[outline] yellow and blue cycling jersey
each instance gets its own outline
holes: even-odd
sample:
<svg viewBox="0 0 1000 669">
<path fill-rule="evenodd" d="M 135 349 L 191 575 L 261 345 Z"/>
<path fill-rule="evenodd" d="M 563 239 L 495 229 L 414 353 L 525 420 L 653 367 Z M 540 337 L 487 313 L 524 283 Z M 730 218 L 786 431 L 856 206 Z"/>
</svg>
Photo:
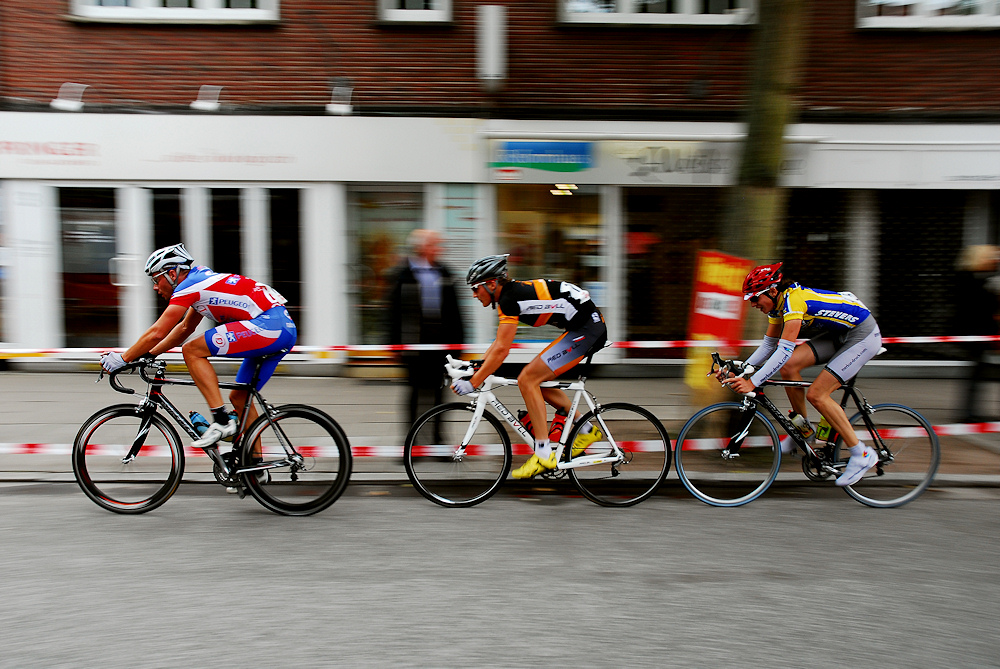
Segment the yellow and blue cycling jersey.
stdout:
<svg viewBox="0 0 1000 669">
<path fill-rule="evenodd" d="M 804 287 L 797 283 L 793 283 L 778 296 L 776 309 L 768 315 L 769 323 L 780 324 L 794 320 L 802 320 L 802 327 L 838 332 L 843 332 L 851 329 L 863 322 L 871 313 L 853 293 L 828 291 Z"/>
</svg>

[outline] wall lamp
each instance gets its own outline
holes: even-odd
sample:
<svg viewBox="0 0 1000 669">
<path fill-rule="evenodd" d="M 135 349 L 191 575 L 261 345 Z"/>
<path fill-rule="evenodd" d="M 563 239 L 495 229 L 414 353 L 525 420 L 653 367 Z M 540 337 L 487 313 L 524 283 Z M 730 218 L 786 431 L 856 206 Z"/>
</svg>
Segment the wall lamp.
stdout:
<svg viewBox="0 0 1000 669">
<path fill-rule="evenodd" d="M 199 90 L 197 99 L 190 104 L 191 109 L 200 111 L 213 112 L 219 110 L 220 104 L 218 100 L 220 93 L 223 88 L 222 86 L 208 85 L 202 85 Z"/>
<path fill-rule="evenodd" d="M 90 86 L 83 84 L 66 82 L 61 85 L 57 97 L 50 102 L 51 107 L 60 111 L 77 112 L 81 111 L 84 105 L 82 98 L 83 93 Z"/>
<path fill-rule="evenodd" d="M 331 103 L 326 106 L 326 112 L 330 114 L 343 115 L 348 115 L 352 113 L 353 109 L 351 102 L 353 87 L 350 79 L 345 77 L 336 78 L 332 83 L 332 94 Z"/>
</svg>

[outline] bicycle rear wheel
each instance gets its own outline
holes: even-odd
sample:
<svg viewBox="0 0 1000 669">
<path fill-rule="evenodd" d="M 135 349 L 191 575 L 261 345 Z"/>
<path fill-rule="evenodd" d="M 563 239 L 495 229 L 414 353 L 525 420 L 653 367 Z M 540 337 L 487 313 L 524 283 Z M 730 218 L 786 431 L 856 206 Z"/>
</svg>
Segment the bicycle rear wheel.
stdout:
<svg viewBox="0 0 1000 669">
<path fill-rule="evenodd" d="M 674 452 L 677 473 L 686 488 L 698 499 L 713 506 L 728 507 L 746 504 L 761 495 L 776 478 L 780 465 L 780 450 L 777 432 L 764 415 L 754 410 L 745 410 L 742 403 L 728 402 L 710 406 L 695 414 L 683 427 L 678 437 Z M 732 453 L 734 443 L 740 443 L 737 457 L 726 457 L 723 451 L 728 448 Z M 745 433 L 745 437 L 739 442 L 739 435 Z"/>
<path fill-rule="evenodd" d="M 348 439 L 336 422 L 324 412 L 306 405 L 287 405 L 279 407 L 270 417 L 260 415 L 250 427 L 241 443 L 241 466 L 245 467 L 257 464 L 272 464 L 277 466 L 266 469 L 268 477 L 261 481 L 255 472 L 241 474 L 243 485 L 258 502 L 270 510 L 283 515 L 301 516 L 314 514 L 329 507 L 342 495 L 350 478 L 353 461 Z"/>
<path fill-rule="evenodd" d="M 183 447 L 175 429 L 157 413 L 148 417 L 148 428 L 141 440 L 141 447 L 134 458 L 127 458 L 143 427 L 143 416 L 135 404 L 121 404 L 108 407 L 97 412 L 85 421 L 74 440 L 72 452 L 72 464 L 75 477 L 83 492 L 93 501 L 103 508 L 116 513 L 135 514 L 147 512 L 163 504 L 177 490 L 185 468 Z"/>
<path fill-rule="evenodd" d="M 566 454 L 571 452 L 578 439 L 582 440 L 578 447 L 587 445 L 582 451 L 572 454 L 570 461 L 584 461 L 588 458 L 607 456 L 613 452 L 611 442 L 615 443 L 625 454 L 625 462 L 572 467 L 568 470 L 571 478 L 578 489 L 586 498 L 602 506 L 628 506 L 636 504 L 652 495 L 662 483 L 669 469 L 671 458 L 670 439 L 665 429 L 651 412 L 636 405 L 625 403 L 610 403 L 582 416 L 568 436 Z M 601 432 L 581 436 L 581 431 L 588 423 Z"/>
<path fill-rule="evenodd" d="M 873 406 L 874 412 L 869 417 L 887 451 L 878 448 L 879 464 L 867 472 L 856 484 L 843 488 L 848 495 L 868 506 L 884 508 L 896 507 L 911 501 L 920 495 L 930 486 L 940 461 L 940 448 L 939 441 L 928 421 L 915 411 L 906 406 L 893 404 L 881 404 Z M 857 435 L 870 448 L 878 444 L 864 423 L 864 414 L 858 412 L 850 421 Z M 835 450 L 835 461 L 846 463 L 849 456 L 842 440 L 838 438 Z"/>
<path fill-rule="evenodd" d="M 432 502 L 448 507 L 468 507 L 486 500 L 498 490 L 510 471 L 512 459 L 511 444 L 502 423 L 492 414 L 484 412 L 464 451 L 459 450 L 473 419 L 474 409 L 470 404 L 452 403 L 438 406 L 423 414 L 412 426 L 404 444 L 404 464 L 407 474 L 415 489 Z"/>
</svg>

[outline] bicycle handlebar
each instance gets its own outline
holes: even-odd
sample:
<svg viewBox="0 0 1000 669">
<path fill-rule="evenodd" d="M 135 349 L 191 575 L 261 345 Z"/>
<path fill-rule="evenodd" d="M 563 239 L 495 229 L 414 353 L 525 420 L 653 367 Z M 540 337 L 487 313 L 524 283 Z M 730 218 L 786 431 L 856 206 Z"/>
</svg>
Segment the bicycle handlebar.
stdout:
<svg viewBox="0 0 1000 669">
<path fill-rule="evenodd" d="M 126 364 L 113 372 L 106 372 L 102 366 L 98 382 L 107 373 L 109 379 L 109 383 L 114 390 L 126 394 L 136 394 L 137 390 L 122 385 L 118 379 L 118 375 L 125 372 L 132 373 L 136 370 L 139 370 L 139 374 L 143 381 L 151 384 L 154 380 L 149 377 L 146 372 L 147 368 L 164 364 L 156 362 L 154 358 L 143 356 L 136 360 Z"/>
<path fill-rule="evenodd" d="M 724 374 L 729 372 L 733 372 L 736 378 L 742 378 L 749 377 L 755 370 L 754 366 L 739 360 L 726 360 L 722 359 L 717 351 L 712 353 L 712 364 L 709 373 L 705 376 L 711 376 L 716 374 L 716 366 L 718 366 L 718 371 Z M 741 395 L 752 398 L 756 395 L 755 391 Z"/>
</svg>

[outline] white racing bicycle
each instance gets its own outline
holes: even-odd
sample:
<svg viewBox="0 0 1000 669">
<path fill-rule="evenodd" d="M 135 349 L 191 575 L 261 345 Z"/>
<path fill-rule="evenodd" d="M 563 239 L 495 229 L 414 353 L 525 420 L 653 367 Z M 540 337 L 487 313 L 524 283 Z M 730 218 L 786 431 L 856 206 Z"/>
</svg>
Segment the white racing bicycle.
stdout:
<svg viewBox="0 0 1000 669">
<path fill-rule="evenodd" d="M 511 470 L 513 459 L 512 436 L 519 442 L 518 455 L 531 455 L 534 437 L 494 393 L 494 389 L 518 385 L 516 380 L 490 375 L 478 391 L 468 394 L 470 402 L 443 403 L 420 416 L 408 432 L 404 447 L 404 465 L 412 485 L 427 499 L 446 507 L 467 507 L 483 502 L 497 492 Z M 541 387 L 555 387 L 574 394 L 569 416 L 574 416 L 582 400 L 590 410 L 563 430 L 556 451 L 557 467 L 542 474 L 548 480 L 569 477 L 583 496 L 603 506 L 631 506 L 652 495 L 667 475 L 672 455 L 668 433 L 658 419 L 649 411 L 637 405 L 626 403 L 599 404 L 585 386 L 586 378 L 582 375 L 574 382 L 552 381 L 543 383 Z M 483 361 L 456 360 L 448 355 L 445 369 L 451 380 L 470 377 Z M 584 434 L 585 426 L 590 426 L 590 433 Z"/>
</svg>

